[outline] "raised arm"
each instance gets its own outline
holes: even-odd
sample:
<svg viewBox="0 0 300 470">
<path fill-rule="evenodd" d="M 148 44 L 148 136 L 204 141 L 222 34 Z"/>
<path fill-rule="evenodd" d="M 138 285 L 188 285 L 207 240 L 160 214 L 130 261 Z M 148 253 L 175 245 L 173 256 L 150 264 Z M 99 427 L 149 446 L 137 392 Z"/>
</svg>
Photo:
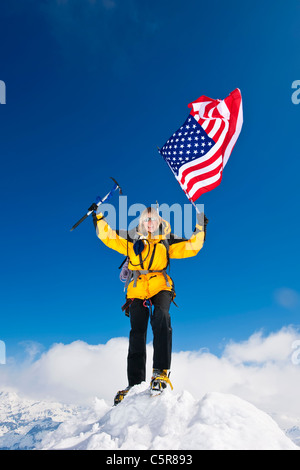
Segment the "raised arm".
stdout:
<svg viewBox="0 0 300 470">
<path fill-rule="evenodd" d="M 114 230 L 110 227 L 104 218 L 103 214 L 99 213 L 93 215 L 94 224 L 96 229 L 96 233 L 98 237 L 105 245 L 114 250 L 126 256 L 127 254 L 127 243 L 128 243 L 127 239 L 122 237 Z"/>
<path fill-rule="evenodd" d="M 208 220 L 205 215 L 203 216 L 197 214 L 197 223 L 194 231 L 190 239 L 187 240 L 174 237 L 171 238 L 169 244 L 169 258 L 186 258 L 196 256 L 203 246 L 205 240 L 206 234 L 206 227 Z"/>
</svg>

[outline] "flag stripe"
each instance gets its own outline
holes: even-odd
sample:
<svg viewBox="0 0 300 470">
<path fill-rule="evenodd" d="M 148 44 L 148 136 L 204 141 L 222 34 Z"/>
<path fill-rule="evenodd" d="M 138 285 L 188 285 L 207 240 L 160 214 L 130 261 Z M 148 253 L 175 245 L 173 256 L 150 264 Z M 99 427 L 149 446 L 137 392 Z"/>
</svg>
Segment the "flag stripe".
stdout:
<svg viewBox="0 0 300 470">
<path fill-rule="evenodd" d="M 224 161 L 223 166 L 225 166 L 230 156 L 232 151 L 241 131 L 242 126 L 243 122 L 243 111 L 242 106 L 239 106 L 238 110 L 238 114 L 236 123 L 233 135 L 228 144 L 224 154 Z"/>
<path fill-rule="evenodd" d="M 205 187 L 213 183 L 220 182 L 220 181 L 222 177 L 222 168 L 218 171 L 213 173 L 210 177 L 203 181 L 198 181 L 200 182 L 195 183 L 192 189 L 189 193 L 189 195 L 192 199 L 197 190 Z"/>
<path fill-rule="evenodd" d="M 208 134 L 210 138 L 212 138 L 216 143 L 220 137 L 226 126 L 226 122 L 220 119 L 217 119 L 216 118 L 214 127 L 210 133 Z"/>
<path fill-rule="evenodd" d="M 200 175 L 197 175 L 197 170 L 192 172 L 190 172 L 188 180 L 185 185 L 182 186 L 184 190 L 188 190 L 190 193 L 190 191 L 192 187 L 197 181 L 205 183 L 204 184 L 204 186 L 206 186 L 206 182 L 205 184 L 206 179 L 208 179 L 213 175 L 209 174 L 212 169 L 212 164 L 207 167 L 206 166 L 207 172 L 203 171 Z M 211 159 L 211 160 L 216 159 L 215 161 L 219 161 L 220 156 L 222 160 L 222 153 L 220 149 L 219 150 Z M 222 167 L 222 161 L 219 166 L 218 164 L 213 167 L 217 169 L 217 171 L 220 166 Z"/>
<path fill-rule="evenodd" d="M 218 152 L 222 145 L 225 138 L 228 127 L 228 123 L 224 121 L 224 126 L 223 131 L 221 135 L 216 143 L 208 152 L 205 157 L 206 162 L 208 157 L 214 156 Z M 185 174 L 181 179 L 180 177 L 180 182 L 183 186 L 184 191 L 186 189 L 186 185 L 191 178 L 192 177 L 191 172 L 193 172 L 194 165 L 200 162 L 197 160 L 193 162 L 186 164 L 187 168 L 184 168 L 185 165 L 182 166 L 179 172 L 179 176 L 180 174 L 182 169 L 186 169 L 187 170 Z M 200 156 L 199 161 L 203 161 L 201 157 Z"/>
<path fill-rule="evenodd" d="M 218 160 L 221 155 L 221 153 L 220 148 L 218 152 L 208 152 L 208 153 L 204 158 L 200 158 L 194 161 L 192 166 L 185 170 L 185 173 L 184 178 L 180 179 L 183 186 L 183 189 L 186 189 L 187 184 L 189 183 L 190 179 L 194 177 L 194 173 L 198 170 L 202 169 L 211 165 L 217 160 Z"/>
<path fill-rule="evenodd" d="M 179 177 L 178 179 L 182 184 L 183 185 L 185 181 L 185 179 L 194 168 L 197 170 L 197 169 L 202 167 L 203 164 L 203 166 L 211 164 L 215 157 L 214 154 L 207 153 L 204 157 L 199 158 L 193 162 L 195 163 L 191 169 L 191 166 L 188 167 L 184 170 L 183 171 L 181 179 Z"/>
<path fill-rule="evenodd" d="M 214 139 L 214 136 L 219 129 L 221 124 L 221 121 L 216 119 L 211 119 L 209 129 L 206 130 L 207 133 L 210 138 Z"/>
<path fill-rule="evenodd" d="M 189 181 L 186 188 L 187 192 L 190 192 L 195 182 L 200 181 L 204 181 L 204 182 L 211 177 L 213 173 L 219 172 L 219 171 L 222 167 L 222 155 L 220 155 L 218 159 L 214 161 L 211 165 L 207 166 L 204 167 L 193 172 L 193 176 Z"/>
<path fill-rule="evenodd" d="M 195 192 L 192 196 L 188 195 L 188 197 L 191 201 L 195 202 L 201 195 L 214 189 L 220 184 L 221 178 L 217 178 L 213 180 L 215 181 L 209 182 L 211 183 L 207 182 L 206 186 L 204 186 L 195 191 Z"/>
</svg>

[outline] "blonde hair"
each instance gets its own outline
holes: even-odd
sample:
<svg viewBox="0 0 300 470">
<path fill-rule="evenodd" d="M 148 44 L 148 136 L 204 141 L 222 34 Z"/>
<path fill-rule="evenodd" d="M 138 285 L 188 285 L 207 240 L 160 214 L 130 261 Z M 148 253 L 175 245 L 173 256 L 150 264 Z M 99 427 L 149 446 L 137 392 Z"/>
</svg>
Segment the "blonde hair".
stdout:
<svg viewBox="0 0 300 470">
<path fill-rule="evenodd" d="M 145 229 L 143 221 L 147 216 L 155 216 L 158 220 L 158 228 L 162 222 L 162 218 L 159 215 L 158 211 L 153 207 L 147 207 L 141 214 L 139 221 L 138 230 L 141 233 L 145 235 L 147 235 L 148 232 Z"/>
</svg>

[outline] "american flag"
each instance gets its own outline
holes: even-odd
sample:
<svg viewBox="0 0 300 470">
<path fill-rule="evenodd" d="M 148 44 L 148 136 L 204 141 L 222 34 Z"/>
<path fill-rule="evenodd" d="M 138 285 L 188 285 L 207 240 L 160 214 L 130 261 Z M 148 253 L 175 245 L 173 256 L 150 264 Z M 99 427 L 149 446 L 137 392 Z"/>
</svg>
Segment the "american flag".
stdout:
<svg viewBox="0 0 300 470">
<path fill-rule="evenodd" d="M 202 194 L 211 190 L 220 184 L 223 170 L 229 158 L 241 130 L 243 121 L 242 100 L 240 89 L 235 89 L 225 100 L 213 99 L 202 96 L 187 106 L 192 110 L 185 122 L 169 139 L 159 151 L 171 169 L 188 198 L 194 203 Z"/>
</svg>

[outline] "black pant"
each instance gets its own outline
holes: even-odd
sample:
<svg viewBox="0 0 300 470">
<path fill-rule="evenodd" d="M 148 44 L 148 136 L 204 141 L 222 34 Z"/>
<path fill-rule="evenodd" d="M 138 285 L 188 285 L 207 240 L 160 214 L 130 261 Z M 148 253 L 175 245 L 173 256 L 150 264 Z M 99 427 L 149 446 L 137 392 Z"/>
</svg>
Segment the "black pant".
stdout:
<svg viewBox="0 0 300 470">
<path fill-rule="evenodd" d="M 135 298 L 130 307 L 130 315 L 131 329 L 129 339 L 129 346 L 127 362 L 127 370 L 129 387 L 145 381 L 146 377 L 146 341 L 149 316 L 149 308 L 143 305 L 143 300 Z M 170 291 L 162 291 L 151 298 L 152 306 L 152 314 L 150 317 L 150 323 L 152 327 L 153 335 L 153 368 L 158 369 L 170 369 L 172 345 L 172 331 L 169 311 L 172 295 Z"/>
</svg>

